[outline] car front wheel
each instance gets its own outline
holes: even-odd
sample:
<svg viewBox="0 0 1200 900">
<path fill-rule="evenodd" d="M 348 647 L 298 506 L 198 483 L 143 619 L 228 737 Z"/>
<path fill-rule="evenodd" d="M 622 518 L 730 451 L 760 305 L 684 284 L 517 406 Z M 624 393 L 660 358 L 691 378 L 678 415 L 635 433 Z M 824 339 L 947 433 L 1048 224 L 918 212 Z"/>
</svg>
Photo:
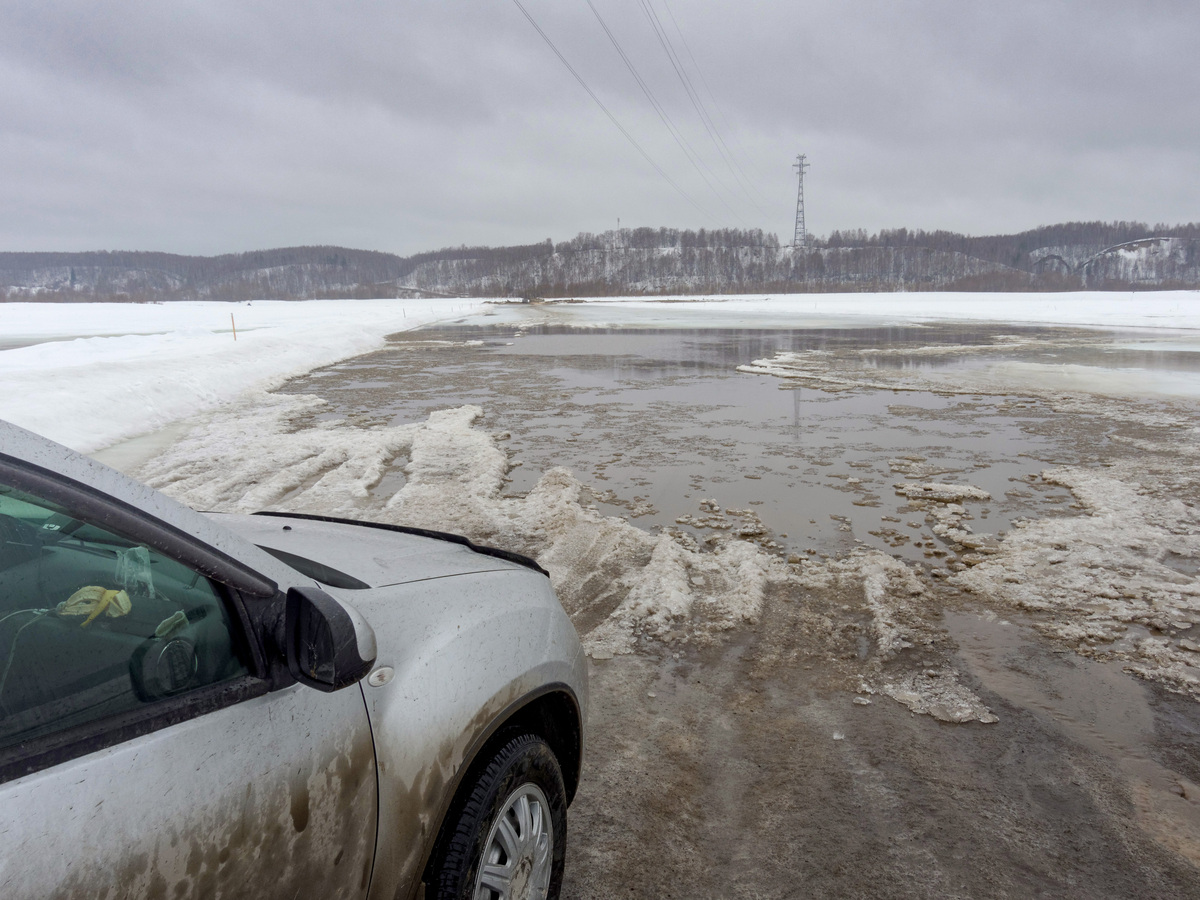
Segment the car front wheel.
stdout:
<svg viewBox="0 0 1200 900">
<path fill-rule="evenodd" d="M 432 896 L 441 900 L 552 900 L 560 895 L 566 840 L 566 799 L 561 769 L 551 748 L 537 735 L 523 734 L 507 739 L 478 775 L 451 825 L 450 835 L 430 885 Z"/>
</svg>

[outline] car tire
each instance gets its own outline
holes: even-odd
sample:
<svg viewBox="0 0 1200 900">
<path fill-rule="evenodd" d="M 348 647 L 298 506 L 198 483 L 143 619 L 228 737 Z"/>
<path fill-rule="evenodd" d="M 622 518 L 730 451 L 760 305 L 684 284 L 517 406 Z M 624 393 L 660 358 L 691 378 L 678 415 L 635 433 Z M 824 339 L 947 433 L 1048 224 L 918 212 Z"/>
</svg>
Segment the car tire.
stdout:
<svg viewBox="0 0 1200 900">
<path fill-rule="evenodd" d="M 473 784 L 466 785 L 465 801 L 453 808 L 442 849 L 427 884 L 429 898 L 445 900 L 556 900 L 561 889 L 566 843 L 566 795 L 560 766 L 551 748 L 537 735 L 524 733 L 505 738 L 487 764 L 475 774 Z"/>
</svg>

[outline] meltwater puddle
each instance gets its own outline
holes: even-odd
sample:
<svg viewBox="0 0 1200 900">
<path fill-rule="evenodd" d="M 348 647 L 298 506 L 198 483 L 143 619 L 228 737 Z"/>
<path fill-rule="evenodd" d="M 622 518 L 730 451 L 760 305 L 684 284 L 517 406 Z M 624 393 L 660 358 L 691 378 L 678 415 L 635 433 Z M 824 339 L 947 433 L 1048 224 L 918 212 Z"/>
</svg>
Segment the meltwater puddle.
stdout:
<svg viewBox="0 0 1200 900">
<path fill-rule="evenodd" d="M 391 347 L 289 382 L 285 392 L 316 395 L 328 403 L 318 418 L 364 425 L 396 425 L 422 421 L 434 410 L 472 402 L 484 408 L 483 428 L 507 436 L 504 449 L 514 464 L 508 490 L 514 497 L 528 492 L 547 469 L 566 465 L 586 484 L 597 511 L 625 517 L 640 527 L 683 530 L 703 542 L 724 531 L 738 534 L 787 556 L 835 556 L 863 546 L 939 569 L 953 560 L 932 528 L 937 522 L 895 485 L 934 482 L 979 488 L 962 497 L 962 526 L 985 535 L 1003 535 L 1016 517 L 1040 517 L 1067 510 L 1073 498 L 1063 487 L 1040 483 L 1037 473 L 1071 455 L 1070 441 L 1043 429 L 1052 412 L 1031 399 L 872 390 L 833 392 L 800 386 L 780 387 L 778 380 L 739 372 L 736 367 L 780 351 L 851 352 L 903 347 L 939 368 L 976 365 L 974 355 L 954 349 L 996 337 L 985 329 L 897 327 L 776 331 L 619 329 L 527 324 L 430 329 L 393 336 Z M 919 352 L 940 343 L 950 348 L 945 358 Z"/>
<path fill-rule="evenodd" d="M 1156 758 L 1156 717 L 1152 699 L 1154 688 L 1121 670 L 1120 663 L 1091 660 L 1047 646 L 1028 627 L 990 615 L 944 612 L 943 622 L 958 645 L 960 657 L 985 689 L 999 695 L 1009 703 L 1056 723 L 1068 737 L 1112 761 L 1127 778 L 1140 822 L 1156 840 L 1194 862 L 1200 864 L 1200 785 L 1182 773 L 1162 765 Z M 1193 703 L 1186 705 L 1192 720 L 1191 734 L 1200 733 L 1200 708 Z M 1178 723 L 1172 723 L 1172 730 L 1178 734 Z"/>
</svg>

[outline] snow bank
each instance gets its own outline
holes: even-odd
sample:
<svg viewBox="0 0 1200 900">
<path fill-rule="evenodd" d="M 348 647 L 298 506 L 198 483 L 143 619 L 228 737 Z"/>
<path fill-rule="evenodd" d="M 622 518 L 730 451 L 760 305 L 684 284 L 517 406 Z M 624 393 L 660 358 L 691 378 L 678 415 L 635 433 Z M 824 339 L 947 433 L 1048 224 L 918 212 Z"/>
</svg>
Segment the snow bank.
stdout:
<svg viewBox="0 0 1200 900">
<path fill-rule="evenodd" d="M 250 389 L 275 387 L 289 377 L 382 346 L 384 335 L 481 309 L 481 304 L 469 300 L 378 300 L 232 303 L 186 302 L 163 304 L 66 304 L 0 303 L 0 346 L 26 345 L 0 351 L 0 417 L 87 453 L 228 402 Z M 233 337 L 230 315 L 235 317 L 237 340 Z"/>
<path fill-rule="evenodd" d="M 1086 514 L 1019 523 L 992 554 L 951 580 L 977 594 L 1033 613 L 1039 630 L 1088 656 L 1122 659 L 1131 671 L 1200 698 L 1200 654 L 1195 648 L 1193 626 L 1200 623 L 1200 511 L 1151 487 L 1147 475 L 1125 464 L 1101 472 L 1073 467 L 1049 469 L 1041 476 L 1048 482 L 1069 487 L 1084 508 Z M 1194 460 L 1180 463 L 1196 473 Z"/>
<path fill-rule="evenodd" d="M 509 461 L 492 436 L 472 425 L 483 411 L 473 405 L 433 412 L 425 422 L 367 430 L 336 421 L 307 426 L 303 420 L 325 404 L 316 398 L 262 394 L 246 397 L 218 411 L 138 473 L 148 483 L 197 508 L 242 512 L 273 509 L 362 518 L 449 531 L 534 556 L 551 574 L 558 596 L 583 632 L 587 648 L 600 658 L 633 651 L 638 634 L 672 640 L 699 640 L 757 617 L 767 580 L 787 580 L 788 565 L 749 542 L 728 538 L 712 552 L 701 552 L 693 539 L 683 534 L 649 534 L 620 518 L 604 516 L 582 504 L 583 488 L 570 472 L 559 467 L 546 473 L 527 497 L 502 497 Z M 403 484 L 393 492 L 378 490 L 389 472 L 403 471 Z"/>
<path fill-rule="evenodd" d="M 448 531 L 531 555 L 550 572 L 556 592 L 581 633 L 586 650 L 597 660 L 636 651 L 639 641 L 703 645 L 738 627 L 759 621 L 769 591 L 801 605 L 814 592 L 834 590 L 839 597 L 859 596 L 871 621 L 877 650 L 863 670 L 886 693 L 915 710 L 948 721 L 995 721 L 988 709 L 947 670 L 934 681 L 910 669 L 911 661 L 896 656 L 906 648 L 929 643 L 931 631 L 921 583 L 905 563 L 874 551 L 821 562 L 786 562 L 766 549 L 769 543 L 751 510 L 722 510 L 710 499 L 699 503 L 703 516 L 692 521 L 712 533 L 702 541 L 682 532 L 649 533 L 620 518 L 602 515 L 591 504 L 597 498 L 565 468 L 551 469 L 525 497 L 503 496 L 510 462 L 494 437 L 474 425 L 482 410 L 472 405 L 433 412 L 426 421 L 385 428 L 361 428 L 341 421 L 312 421 L 326 405 L 316 398 L 262 392 L 203 416 L 193 431 L 136 473 L 151 484 L 194 507 L 237 512 L 271 509 L 358 518 Z"/>
</svg>

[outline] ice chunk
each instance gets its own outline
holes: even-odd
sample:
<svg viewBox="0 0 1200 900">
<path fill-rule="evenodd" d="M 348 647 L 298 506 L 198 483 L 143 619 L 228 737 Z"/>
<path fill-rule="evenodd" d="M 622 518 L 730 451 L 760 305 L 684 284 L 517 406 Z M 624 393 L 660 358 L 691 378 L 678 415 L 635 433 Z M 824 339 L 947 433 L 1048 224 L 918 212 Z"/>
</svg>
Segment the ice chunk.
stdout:
<svg viewBox="0 0 1200 900">
<path fill-rule="evenodd" d="M 895 485 L 895 490 L 910 499 L 929 500 L 941 503 L 954 503 L 964 500 L 972 500 L 985 501 L 992 499 L 990 493 L 975 486 L 937 483 L 926 483 L 904 482 Z"/>
<path fill-rule="evenodd" d="M 929 715 L 941 721 L 956 723 L 976 721 L 987 724 L 998 722 L 998 717 L 971 691 L 958 681 L 957 673 L 952 670 L 943 670 L 909 674 L 894 682 L 885 684 L 881 691 L 917 713 Z"/>
</svg>

